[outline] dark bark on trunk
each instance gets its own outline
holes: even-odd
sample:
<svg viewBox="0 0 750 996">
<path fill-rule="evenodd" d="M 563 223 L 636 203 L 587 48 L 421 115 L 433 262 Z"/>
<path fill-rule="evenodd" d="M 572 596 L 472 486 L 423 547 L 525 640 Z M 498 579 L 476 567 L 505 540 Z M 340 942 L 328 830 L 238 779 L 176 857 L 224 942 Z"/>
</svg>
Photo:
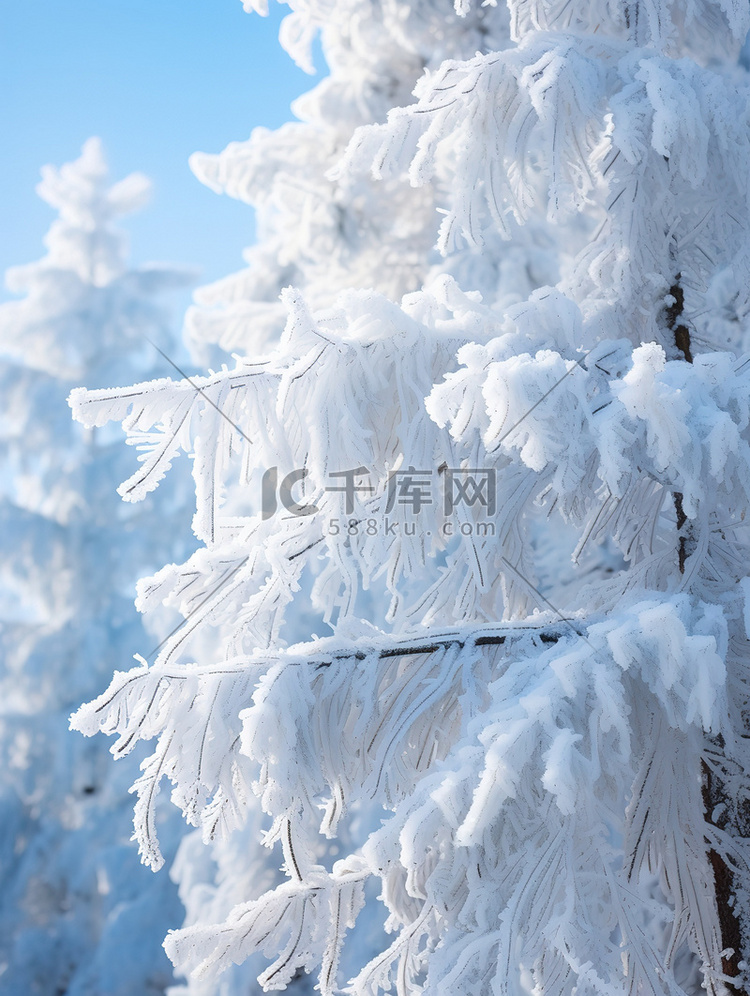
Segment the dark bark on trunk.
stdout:
<svg viewBox="0 0 750 996">
<path fill-rule="evenodd" d="M 722 957 L 721 972 L 730 978 L 738 978 L 742 974 L 738 964 L 743 960 L 741 928 L 733 909 L 735 890 L 732 870 L 723 857 L 713 849 L 709 849 L 708 857 L 714 876 L 716 902 L 723 950 L 732 952 Z M 673 335 L 674 343 L 686 362 L 693 363 L 689 330 L 682 319 L 684 308 L 684 293 L 680 283 L 681 276 L 678 272 L 669 291 L 673 301 L 666 309 L 667 324 Z M 719 805 L 725 812 L 728 808 L 724 787 L 704 761 L 702 765 L 704 815 L 707 823 L 714 826 L 712 815 Z M 686 563 L 694 544 L 690 523 L 684 511 L 682 494 L 676 491 L 673 495 L 678 536 L 678 560 L 680 573 L 684 575 Z M 727 987 L 732 996 L 750 996 L 746 988 L 727 983 Z"/>
<path fill-rule="evenodd" d="M 707 853 L 713 871 L 722 944 L 725 951 L 731 949 L 732 953 L 722 958 L 721 970 L 727 977 L 736 978 L 742 974 L 738 964 L 743 960 L 741 928 L 729 902 L 734 896 L 734 877 L 731 869 L 721 855 L 712 849 Z M 707 764 L 703 761 L 703 798 L 706 822 L 713 825 L 712 814 L 718 805 L 725 809 L 726 798 L 723 786 L 710 770 Z M 727 983 L 727 987 L 732 996 L 748 996 L 747 989 Z"/>
</svg>

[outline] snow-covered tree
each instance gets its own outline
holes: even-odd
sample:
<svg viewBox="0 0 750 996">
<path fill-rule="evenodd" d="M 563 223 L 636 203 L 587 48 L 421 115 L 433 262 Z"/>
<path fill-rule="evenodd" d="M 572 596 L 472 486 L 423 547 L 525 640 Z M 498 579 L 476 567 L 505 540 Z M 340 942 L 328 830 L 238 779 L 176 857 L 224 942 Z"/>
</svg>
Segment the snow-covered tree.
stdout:
<svg viewBox="0 0 750 996">
<path fill-rule="evenodd" d="M 126 267 L 126 238 L 111 224 L 116 217 L 139 208 L 149 196 L 149 180 L 137 173 L 110 187 L 100 142 L 91 138 L 77 161 L 44 171 L 38 194 L 60 213 L 46 237 L 47 254 L 40 261 L 8 271 L 7 286 L 20 297 L 0 306 L 0 381 L 4 404 L 0 432 L 0 517 L 2 521 L 0 683 L 0 993 L 129 995 L 162 993 L 173 979 L 158 936 L 181 921 L 180 903 L 169 881 L 157 879 L 140 866 L 136 848 L 128 841 L 129 779 L 110 764 L 106 743 L 86 742 L 68 732 L 70 711 L 105 688 L 114 663 L 159 641 L 145 628 L 131 602 L 139 574 L 189 550 L 189 496 L 165 493 L 141 508 L 125 507 L 115 492 L 128 460 L 117 431 L 85 430 L 71 422 L 66 398 L 75 384 L 105 387 L 156 375 L 166 367 L 153 344 L 169 350 L 175 336 L 159 297 L 190 282 L 190 274 L 168 266 Z"/>
<path fill-rule="evenodd" d="M 140 585 L 140 606 L 174 605 L 187 620 L 154 661 L 116 675 L 109 690 L 75 716 L 79 730 L 117 734 L 116 753 L 157 740 L 138 784 L 138 836 L 146 861 L 162 864 L 152 803 L 164 775 L 188 820 L 234 850 L 234 907 L 227 910 L 229 863 L 214 885 L 194 887 L 188 925 L 168 938 L 167 951 L 196 991 L 217 992 L 214 976 L 259 951 L 272 962 L 259 979 L 267 990 L 311 972 L 324 995 L 336 993 L 349 973 L 351 994 L 593 993 L 745 992 L 750 933 L 747 544 L 750 459 L 750 85 L 738 58 L 750 13 L 743 2 L 508 0 L 507 8 L 443 2 L 321 4 L 296 1 L 281 35 L 300 61 L 318 28 L 332 74 L 297 105 L 303 121 L 195 162 L 204 179 L 259 207 L 262 236 L 245 272 L 201 293 L 191 335 L 239 351 L 233 366 L 190 383 L 161 380 L 118 391 L 74 391 L 73 412 L 89 427 L 120 419 L 148 457 L 121 490 L 132 501 L 153 490 L 178 447 L 193 448 L 201 549 L 183 565 L 169 565 Z M 286 881 L 252 880 L 246 869 L 258 858 L 231 833 L 247 834 L 257 797 L 268 819 L 264 843 L 280 845 Z M 359 918 L 380 909 L 389 938 L 376 953 L 359 941 Z M 178 871 L 184 883 L 199 863 L 195 838 Z"/>
</svg>

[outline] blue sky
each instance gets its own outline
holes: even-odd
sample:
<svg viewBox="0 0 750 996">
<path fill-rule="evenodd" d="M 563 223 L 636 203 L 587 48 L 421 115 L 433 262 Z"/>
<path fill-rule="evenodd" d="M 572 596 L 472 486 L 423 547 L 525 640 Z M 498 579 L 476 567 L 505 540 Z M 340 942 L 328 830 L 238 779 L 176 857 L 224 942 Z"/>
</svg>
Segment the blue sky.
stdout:
<svg viewBox="0 0 750 996">
<path fill-rule="evenodd" d="M 245 139 L 255 125 L 277 126 L 291 118 L 290 102 L 315 82 L 294 65 L 277 41 L 278 25 L 287 8 L 274 3 L 269 18 L 243 12 L 241 0 L 18 0 L 0 4 L 0 90 L 5 96 L 0 108 L 4 153 L 0 160 L 0 273 L 9 266 L 39 258 L 43 251 L 41 240 L 54 214 L 34 193 L 42 163 L 61 163 L 77 157 L 84 139 L 95 134 L 103 139 L 114 179 L 134 170 L 145 172 L 156 183 L 152 205 L 128 221 L 133 261 L 164 260 L 198 265 L 203 283 L 241 267 L 241 249 L 253 240 L 252 209 L 203 187 L 191 174 L 186 161 L 192 151 L 220 151 L 229 141 Z"/>
</svg>

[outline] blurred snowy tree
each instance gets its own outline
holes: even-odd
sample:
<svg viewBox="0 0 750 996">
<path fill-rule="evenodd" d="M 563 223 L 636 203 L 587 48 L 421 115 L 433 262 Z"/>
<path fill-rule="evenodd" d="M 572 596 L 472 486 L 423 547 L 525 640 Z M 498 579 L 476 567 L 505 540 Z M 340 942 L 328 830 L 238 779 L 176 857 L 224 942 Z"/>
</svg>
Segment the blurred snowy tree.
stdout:
<svg viewBox="0 0 750 996">
<path fill-rule="evenodd" d="M 191 383 L 162 380 L 119 391 L 76 391 L 71 400 L 76 416 L 91 428 L 120 419 L 148 457 L 120 491 L 136 501 L 156 487 L 179 446 L 195 449 L 198 553 L 140 583 L 140 607 L 175 606 L 187 620 L 154 661 L 116 675 L 110 689 L 74 717 L 83 733 L 117 733 L 116 754 L 152 738 L 157 745 L 139 780 L 136 818 L 142 854 L 156 868 L 162 863 L 152 805 L 162 777 L 171 779 L 173 799 L 225 859 L 214 883 L 201 878 L 196 837 L 178 861 L 189 921 L 166 945 L 193 993 L 241 992 L 220 973 L 259 951 L 272 961 L 259 980 L 269 991 L 310 972 L 329 996 L 355 971 L 349 993 L 567 994 L 747 992 L 745 953 L 750 951 L 748 553 L 745 522 L 750 496 L 750 88 L 738 55 L 749 25 L 745 2 L 508 0 L 507 8 L 445 2 L 328 4 L 299 0 L 281 35 L 302 65 L 319 29 L 332 75 L 296 105 L 302 121 L 194 161 L 203 179 L 258 206 L 261 237 L 245 271 L 201 292 L 190 322 L 192 339 L 240 351 L 233 367 Z M 269 818 L 265 842 L 281 846 L 286 882 L 256 875 L 257 854 L 237 842 L 253 833 L 254 795 Z M 372 882 L 379 887 L 393 941 L 373 953 L 356 918 L 373 915 Z"/>
<path fill-rule="evenodd" d="M 140 866 L 135 847 L 129 843 L 127 780 L 110 765 L 105 744 L 84 741 L 68 732 L 70 711 L 103 688 L 114 664 L 159 638 L 147 632 L 132 605 L 135 581 L 145 569 L 189 551 L 189 506 L 186 494 L 149 503 L 136 513 L 119 501 L 115 488 L 128 461 L 117 432 L 83 430 L 71 422 L 66 399 L 73 385 L 111 386 L 158 374 L 161 358 L 144 336 L 168 349 L 175 340 L 158 295 L 189 284 L 190 274 L 167 266 L 127 269 L 125 239 L 111 224 L 117 216 L 138 209 L 149 196 L 149 181 L 135 174 L 110 187 L 99 140 L 90 139 L 78 160 L 59 169 L 45 167 L 38 194 L 60 212 L 46 238 L 47 254 L 41 261 L 8 271 L 7 286 L 23 298 L 0 305 L 0 382 L 3 400 L 0 428 L 0 516 L 2 537 L 0 667 L 0 993 L 123 996 L 163 993 L 172 976 L 158 936 L 181 920 L 180 903 L 170 882 L 156 879 Z"/>
</svg>

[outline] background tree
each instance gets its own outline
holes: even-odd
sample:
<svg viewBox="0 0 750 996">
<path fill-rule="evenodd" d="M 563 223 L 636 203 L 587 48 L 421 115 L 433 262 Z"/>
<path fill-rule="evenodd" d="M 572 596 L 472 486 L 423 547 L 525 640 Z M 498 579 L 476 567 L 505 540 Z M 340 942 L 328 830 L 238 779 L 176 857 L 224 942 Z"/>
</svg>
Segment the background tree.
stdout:
<svg viewBox="0 0 750 996">
<path fill-rule="evenodd" d="M 376 954 L 354 942 L 354 994 L 423 992 L 666 993 L 744 991 L 748 947 L 746 517 L 750 484 L 747 336 L 750 161 L 747 76 L 737 60 L 748 26 L 746 5 L 672 2 L 605 4 L 509 0 L 508 8 L 299 5 L 284 33 L 305 39 L 321 24 L 335 71 L 307 100 L 297 148 L 283 142 L 275 194 L 257 193 L 254 155 L 267 133 L 199 168 L 268 211 L 253 271 L 241 279 L 247 329 L 284 280 L 285 330 L 264 357 L 247 333 L 208 335 L 245 352 L 233 367 L 190 384 L 162 381 L 117 391 L 74 392 L 73 411 L 89 427 L 123 419 L 132 437 L 154 447 L 123 492 L 135 500 L 158 484 L 164 459 L 182 443 L 194 445 L 200 551 L 141 584 L 141 604 L 178 606 L 187 621 L 153 663 L 116 675 L 110 689 L 76 716 L 81 731 L 118 733 L 117 752 L 156 737 L 136 808 L 142 852 L 155 867 L 161 863 L 151 802 L 164 774 L 173 782 L 173 798 L 210 839 L 242 826 L 253 793 L 270 819 L 266 842 L 281 845 L 286 882 L 246 896 L 219 918 L 210 903 L 166 943 L 171 958 L 198 983 L 258 950 L 273 960 L 259 980 L 269 990 L 311 971 L 324 994 L 337 992 L 344 941 L 377 882 L 393 941 Z M 372 85 L 383 98 L 370 120 L 347 118 L 330 95 L 360 94 L 381 65 L 415 92 Z M 419 223 L 404 243 L 420 262 L 410 271 L 384 266 L 398 228 L 434 208 L 443 216 L 439 229 Z M 288 222 L 290 175 L 309 195 L 296 219 L 335 217 L 332 243 Z M 304 139 L 322 140 L 335 115 L 344 125 L 324 165 Z M 271 484 L 297 479 L 293 500 L 272 515 Z M 224 641 L 223 655 L 200 652 L 212 632 Z M 299 603 L 310 610 L 309 632 L 299 641 Z M 374 803 L 383 808 L 383 826 L 363 817 Z M 360 24 L 371 59 L 354 44 Z M 400 56 L 414 52 L 410 78 Z"/>
<path fill-rule="evenodd" d="M 129 841 L 127 783 L 134 776 L 111 768 L 104 743 L 82 741 L 68 733 L 69 712 L 102 689 L 114 663 L 159 641 L 153 624 L 146 629 L 131 604 L 138 574 L 188 550 L 186 500 L 168 492 L 138 509 L 121 504 L 115 490 L 125 457 L 117 433 L 85 430 L 71 423 L 66 398 L 74 383 L 104 387 L 158 374 L 162 360 L 147 338 L 166 349 L 175 337 L 158 297 L 191 281 L 188 273 L 167 266 L 127 267 L 125 237 L 112 226 L 114 218 L 143 206 L 150 192 L 147 178 L 135 174 L 110 187 L 100 142 L 91 138 L 76 162 L 44 169 L 39 195 L 60 212 L 46 237 L 47 255 L 40 261 L 8 271 L 8 287 L 23 298 L 0 305 L 0 379 L 4 401 L 0 440 L 0 513 L 3 539 L 0 683 L 0 991 L 10 994 L 160 994 L 171 981 L 171 972 L 160 946 L 160 935 L 180 921 L 180 905 L 173 885 L 146 873 Z M 173 819 L 167 832 L 172 850 L 180 830 Z"/>
</svg>

